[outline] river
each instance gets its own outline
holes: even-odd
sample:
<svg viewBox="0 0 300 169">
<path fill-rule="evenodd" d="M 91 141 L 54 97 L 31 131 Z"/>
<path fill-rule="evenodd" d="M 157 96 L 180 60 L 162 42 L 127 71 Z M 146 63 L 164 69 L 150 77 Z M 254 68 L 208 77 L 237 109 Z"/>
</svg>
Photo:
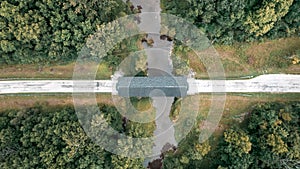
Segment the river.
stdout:
<svg viewBox="0 0 300 169">
<path fill-rule="evenodd" d="M 148 73 L 147 71 L 149 77 L 158 76 L 171 76 L 173 68 L 172 63 L 170 56 L 173 44 L 172 42 L 165 40 L 160 39 L 161 22 L 160 15 L 161 9 L 160 4 L 160 0 L 130 0 L 134 7 L 140 6 L 142 7 L 140 16 L 141 20 L 140 24 L 138 25 L 141 31 L 150 32 L 147 38 L 154 41 L 153 45 L 150 47 L 145 42 L 144 47 L 147 57 L 148 69 Z M 178 146 L 174 136 L 174 130 L 173 123 L 170 119 L 169 116 L 174 98 L 175 97 L 153 97 L 149 96 L 151 97 L 153 106 L 156 110 L 156 116 L 155 118 L 156 128 L 154 132 L 154 146 L 152 151 L 155 156 L 146 159 L 143 166 L 147 167 L 149 162 L 160 158 L 160 155 L 164 146 L 168 144 Z M 146 15 L 150 12 L 155 12 L 156 14 Z M 160 90 L 155 92 L 161 92 Z M 159 135 L 161 137 L 155 137 Z"/>
</svg>

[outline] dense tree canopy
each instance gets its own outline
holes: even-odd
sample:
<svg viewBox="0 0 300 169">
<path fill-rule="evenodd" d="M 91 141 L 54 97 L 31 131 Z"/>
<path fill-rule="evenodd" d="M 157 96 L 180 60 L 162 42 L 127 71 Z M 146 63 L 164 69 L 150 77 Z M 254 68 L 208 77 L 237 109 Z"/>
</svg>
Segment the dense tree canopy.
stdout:
<svg viewBox="0 0 300 169">
<path fill-rule="evenodd" d="M 274 26 L 277 21 L 278 21 L 287 14 L 293 2 L 293 0 L 284 0 L 286 1 L 279 0 L 275 0 L 267 1 L 265 0 L 254 6 L 254 10 L 250 11 L 248 17 L 247 15 L 245 25 L 247 25 L 246 30 L 248 33 L 253 34 L 256 36 L 261 36 L 265 34 L 271 30 Z"/>
<path fill-rule="evenodd" d="M 246 128 L 242 130 L 240 129 L 230 129 L 224 132 L 224 142 L 220 148 L 221 159 L 220 164 L 225 167 L 232 168 L 300 168 L 300 131 L 299 115 L 300 109 L 300 103 L 287 104 L 273 103 L 271 104 L 260 104 L 252 111 Z"/>
<path fill-rule="evenodd" d="M 113 20 L 130 12 L 129 7 L 120 0 L 48 0 L 30 0 L 26 1 L 16 0 L 7 1 L 5 0 L 0 2 L 0 62 L 9 63 L 21 63 L 58 62 L 56 61 L 65 62 L 74 59 L 85 43 L 87 37 L 96 31 L 97 27 L 102 24 Z"/>
<path fill-rule="evenodd" d="M 166 12 L 183 17 L 200 27 L 208 36 L 211 40 L 215 40 L 219 43 L 229 44 L 235 41 L 250 41 L 260 39 L 265 37 L 270 38 L 284 37 L 294 35 L 300 35 L 299 21 L 300 17 L 299 9 L 300 1 L 298 0 L 264 0 L 260 1 L 246 0 L 205 0 L 207 1 L 199 0 L 163 0 L 163 6 Z"/>
<path fill-rule="evenodd" d="M 0 168 L 100 168 L 116 168 L 123 169 L 142 168 L 143 159 L 132 159 L 111 154 L 90 140 L 81 127 L 73 108 L 69 107 L 46 110 L 50 108 L 39 105 L 29 109 L 17 111 L 13 110 L 0 113 Z M 126 129 L 122 128 L 122 117 L 118 114 L 116 109 L 108 106 L 101 106 L 101 110 L 109 124 L 121 132 L 125 132 L 138 137 L 147 132 L 142 132 L 143 128 L 141 125 L 137 126 L 132 124 Z"/>
</svg>

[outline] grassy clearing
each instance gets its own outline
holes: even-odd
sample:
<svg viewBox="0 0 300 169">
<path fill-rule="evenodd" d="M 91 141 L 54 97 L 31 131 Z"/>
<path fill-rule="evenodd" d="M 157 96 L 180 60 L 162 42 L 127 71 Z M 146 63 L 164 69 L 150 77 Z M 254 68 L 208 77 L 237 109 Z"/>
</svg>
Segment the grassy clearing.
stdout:
<svg viewBox="0 0 300 169">
<path fill-rule="evenodd" d="M 74 105 L 73 103 L 73 99 L 72 94 L 25 94 L 21 95 L 0 95 L 0 112 L 11 109 L 23 109 L 28 108 L 33 106 L 37 103 L 42 103 L 50 107 L 57 106 L 70 106 Z M 155 119 L 155 109 L 152 105 L 152 100 L 149 98 L 143 98 L 141 99 L 131 100 L 131 103 L 134 108 L 141 113 L 137 114 L 134 115 L 139 116 L 141 117 L 138 118 L 145 118 L 142 116 L 146 116 L 151 119 Z M 111 94 L 96 94 L 96 100 L 98 104 L 103 104 L 107 105 L 114 106 L 114 102 L 116 102 L 117 101 L 112 98 Z M 92 100 L 85 99 L 81 104 L 87 105 L 91 104 Z"/>
<path fill-rule="evenodd" d="M 258 103 L 277 102 L 282 102 L 299 101 L 300 95 L 300 94 L 294 93 L 290 93 L 292 94 L 228 94 L 226 97 L 226 101 L 222 118 L 218 128 L 216 132 L 223 132 L 223 130 L 227 128 L 231 125 L 236 123 L 241 118 L 248 113 L 249 113 L 252 108 L 252 106 L 258 104 Z M 211 96 L 207 95 L 202 95 L 201 97 L 200 95 L 201 102 L 200 100 L 199 115 L 202 116 L 206 116 L 207 113 L 211 105 Z"/>
<path fill-rule="evenodd" d="M 71 94 L 53 94 L 49 95 L 43 94 L 45 95 L 37 94 L 29 94 L 31 95 L 25 94 L 27 95 L 0 95 L 0 112 L 11 109 L 23 109 L 28 108 L 34 106 L 37 102 L 47 104 L 45 105 L 54 106 L 64 106 L 73 105 L 73 98 Z M 113 101 L 110 94 L 98 94 L 100 95 L 96 95 L 97 102 L 100 104 L 113 105 Z M 87 104 L 88 104 L 89 100 L 86 100 Z"/>
<path fill-rule="evenodd" d="M 61 65 L 55 65 L 41 66 L 43 67 L 36 65 L 1 65 L 0 68 L 0 79 L 72 79 L 75 63 L 69 63 L 71 64 Z M 112 74 L 112 72 L 109 68 L 106 63 L 102 62 L 104 63 L 99 64 L 98 69 L 96 76 L 97 79 L 109 79 Z"/>
<path fill-rule="evenodd" d="M 298 101 L 300 97 L 300 94 L 228 94 L 226 97 L 226 103 L 223 115 L 223 120 L 229 119 L 236 115 L 242 114 L 247 112 L 251 110 L 251 106 L 257 103 L 270 102 L 279 102 Z M 50 105 L 69 105 L 73 104 L 73 99 L 71 94 L 35 94 L 25 94 L 23 95 L 0 95 L 0 111 L 10 109 L 20 109 L 29 107 L 33 106 L 37 102 L 46 102 Z M 199 114 L 205 117 L 211 105 L 211 95 L 199 95 L 200 101 Z M 139 110 L 144 111 L 152 109 L 151 102 L 148 98 L 137 101 L 131 101 L 134 107 Z M 98 103 L 110 105 L 114 104 L 111 94 L 97 94 L 96 97 Z"/>
<path fill-rule="evenodd" d="M 215 48 L 219 54 L 225 70 L 226 77 L 230 78 L 234 78 L 243 76 L 254 75 L 254 76 L 262 74 L 271 73 L 287 73 L 300 74 L 300 65 L 293 65 L 291 59 L 289 59 L 290 56 L 295 55 L 297 50 L 300 50 L 300 37 L 291 37 L 293 38 L 288 38 L 273 40 L 269 40 L 265 42 L 241 43 L 235 44 L 231 46 L 223 45 L 216 45 Z M 196 55 L 191 52 L 187 54 L 190 61 L 191 66 L 196 72 L 196 78 L 207 78 L 207 75 L 205 67 L 199 60 Z M 183 55 L 180 52 L 179 55 Z"/>
</svg>

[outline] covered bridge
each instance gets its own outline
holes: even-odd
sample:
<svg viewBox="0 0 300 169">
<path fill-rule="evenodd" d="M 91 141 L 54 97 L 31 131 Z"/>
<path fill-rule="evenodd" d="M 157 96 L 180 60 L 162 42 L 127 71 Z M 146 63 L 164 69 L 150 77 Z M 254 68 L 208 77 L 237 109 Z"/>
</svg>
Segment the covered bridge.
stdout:
<svg viewBox="0 0 300 169">
<path fill-rule="evenodd" d="M 164 96 L 158 92 L 156 92 L 152 93 L 151 92 L 155 90 L 161 90 L 164 94 L 165 96 L 170 97 L 185 97 L 187 94 L 188 89 L 188 85 L 187 78 L 185 77 L 180 77 L 162 76 L 159 76 L 155 77 L 120 77 L 118 80 L 116 88 L 117 88 L 118 94 L 119 96 L 126 97 L 150 97 L 150 92 L 152 97 L 153 96 Z"/>
</svg>

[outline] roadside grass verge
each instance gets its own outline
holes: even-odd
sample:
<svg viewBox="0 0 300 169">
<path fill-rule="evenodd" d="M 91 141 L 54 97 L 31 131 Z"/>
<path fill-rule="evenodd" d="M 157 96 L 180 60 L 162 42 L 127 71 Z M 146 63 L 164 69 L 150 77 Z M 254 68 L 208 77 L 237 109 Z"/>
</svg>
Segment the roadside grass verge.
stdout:
<svg viewBox="0 0 300 169">
<path fill-rule="evenodd" d="M 52 94 L 20 94 L 14 95 L 16 94 L 6 95 L 0 95 L 0 112 L 7 110 L 14 109 L 24 109 L 29 108 L 33 106 L 38 103 L 45 104 L 45 105 L 50 107 L 55 106 L 73 106 L 73 99 L 72 94 L 50 93 Z M 143 98 L 141 99 L 132 99 L 131 102 L 132 106 L 139 112 L 142 112 L 138 114 L 136 115 L 138 116 L 143 116 L 145 115 L 151 119 L 155 119 L 155 109 L 152 105 L 152 100 L 149 98 Z M 110 93 L 103 93 L 101 94 L 96 94 L 96 100 L 98 104 L 103 104 L 107 105 L 114 106 L 114 101 Z M 92 100 L 85 99 L 80 103 L 87 105 L 91 104 Z M 142 118 L 144 117 L 139 117 Z"/>
<path fill-rule="evenodd" d="M 49 107 L 54 106 L 72 106 L 73 104 L 73 99 L 72 94 L 19 94 L 17 95 L 0 95 L 0 112 L 5 110 L 14 109 L 24 109 L 29 108 L 33 106 L 37 103 L 42 103 L 48 105 Z M 111 94 L 100 94 L 96 95 L 97 102 L 100 104 L 113 105 L 113 102 L 111 98 Z M 86 104 L 90 104 L 88 100 L 85 100 Z"/>
<path fill-rule="evenodd" d="M 226 78 L 236 78 L 244 76 L 255 76 L 263 74 L 285 73 L 300 74 L 300 65 L 293 65 L 290 57 L 296 54 L 296 52 L 300 50 L 300 37 L 292 37 L 290 38 L 285 38 L 273 40 L 268 40 L 264 42 L 241 43 L 237 43 L 231 46 L 225 45 L 216 45 L 214 46 L 217 51 L 218 52 L 224 67 Z M 191 68 L 196 72 L 196 78 L 208 78 L 205 67 L 202 63 L 193 52 L 184 53 L 180 52 L 176 53 L 176 54 L 189 59 Z"/>
<path fill-rule="evenodd" d="M 47 80 L 56 79 L 72 79 L 74 70 L 75 62 L 64 65 L 47 65 L 43 66 L 35 65 L 0 65 L 0 79 L 49 79 Z M 112 72 L 108 67 L 107 63 L 103 62 L 99 64 L 98 69 L 96 76 L 97 79 L 110 79 L 111 74 L 112 76 Z"/>
<path fill-rule="evenodd" d="M 246 113 L 251 110 L 251 106 L 257 103 L 272 102 L 281 102 L 298 101 L 300 97 L 300 93 L 280 94 L 266 94 L 268 93 L 260 94 L 261 93 L 249 94 L 245 93 L 241 94 L 227 94 L 226 98 L 226 102 L 221 123 L 225 125 L 227 122 L 229 120 L 237 115 Z M 31 107 L 37 102 L 44 102 L 50 105 L 72 105 L 73 101 L 72 94 L 20 94 L 16 95 L 0 95 L 0 111 L 10 109 L 19 109 Z M 211 94 L 199 95 L 200 100 L 199 115 L 206 116 L 209 109 L 211 105 Z M 131 100 L 133 106 L 139 110 L 144 111 L 151 109 L 153 107 L 150 105 L 151 101 L 146 98 L 139 100 Z M 107 93 L 108 94 L 96 94 L 96 98 L 98 103 L 110 105 L 114 105 L 113 98 L 112 100 L 111 94 Z"/>
</svg>

